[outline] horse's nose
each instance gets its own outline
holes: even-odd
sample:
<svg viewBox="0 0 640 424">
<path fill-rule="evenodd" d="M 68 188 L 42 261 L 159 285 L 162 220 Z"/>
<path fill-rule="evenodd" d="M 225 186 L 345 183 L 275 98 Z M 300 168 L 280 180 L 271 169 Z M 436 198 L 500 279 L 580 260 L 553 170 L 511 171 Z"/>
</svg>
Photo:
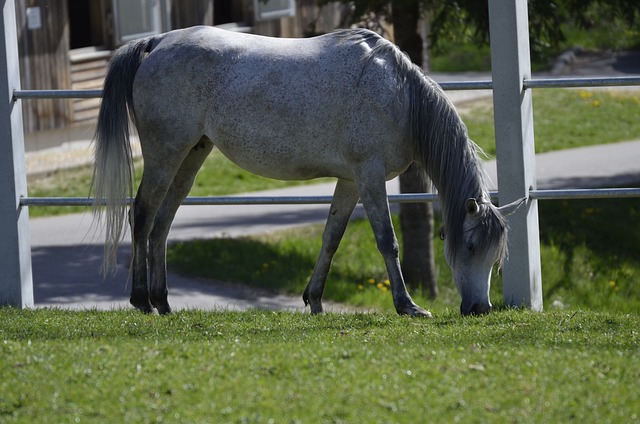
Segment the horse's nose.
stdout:
<svg viewBox="0 0 640 424">
<path fill-rule="evenodd" d="M 472 315 L 481 315 L 488 314 L 491 310 L 491 304 L 488 302 L 484 303 L 484 302 L 479 303 L 477 302 L 470 305 L 461 304 L 461 313 L 463 316 Z"/>
</svg>

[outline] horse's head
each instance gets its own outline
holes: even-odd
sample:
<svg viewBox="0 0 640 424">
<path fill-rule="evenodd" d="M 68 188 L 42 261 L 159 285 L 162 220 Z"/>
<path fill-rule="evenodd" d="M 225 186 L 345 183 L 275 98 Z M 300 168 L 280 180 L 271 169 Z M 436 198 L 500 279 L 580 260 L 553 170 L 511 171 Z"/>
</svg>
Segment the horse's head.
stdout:
<svg viewBox="0 0 640 424">
<path fill-rule="evenodd" d="M 456 229 L 462 233 L 457 237 L 451 237 L 457 242 L 452 242 L 449 237 L 445 237 L 444 230 L 441 236 L 445 242 L 445 256 L 452 271 L 455 284 L 462 298 L 460 310 L 463 315 L 488 313 L 491 308 L 489 294 L 492 269 L 496 263 L 500 263 L 506 258 L 507 250 L 507 226 L 505 217 L 514 211 L 522 204 L 522 200 L 497 208 L 488 201 L 479 201 L 471 197 L 465 203 L 465 213 L 461 228 Z"/>
</svg>

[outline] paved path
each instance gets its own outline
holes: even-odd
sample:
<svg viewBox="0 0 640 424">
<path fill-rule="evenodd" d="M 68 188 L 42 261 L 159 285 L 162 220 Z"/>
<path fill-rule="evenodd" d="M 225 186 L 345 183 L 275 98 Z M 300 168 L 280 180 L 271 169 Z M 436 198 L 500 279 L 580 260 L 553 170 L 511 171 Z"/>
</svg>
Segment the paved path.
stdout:
<svg viewBox="0 0 640 424">
<path fill-rule="evenodd" d="M 130 245 L 124 242 L 119 255 L 119 267 L 116 275 L 103 280 L 98 273 L 102 251 L 102 236 L 91 229 L 91 213 L 34 219 L 30 221 L 35 302 L 37 306 L 53 306 L 69 308 L 90 308 L 107 309 L 128 306 L 128 289 L 127 285 Z M 184 206 L 179 210 L 170 235 L 170 241 L 261 233 L 325 220 L 328 205 L 257 205 L 248 207 L 226 206 Z M 538 155 L 536 159 L 539 188 L 584 188 L 628 185 L 640 182 L 640 140 Z M 231 284 L 204 282 L 170 273 L 170 302 L 175 309 L 190 308 L 213 309 L 244 309 L 252 307 L 304 310 L 301 298 L 273 294 Z M 287 196 L 292 195 L 323 195 L 332 193 L 333 183 L 261 192 L 261 195 Z M 495 181 L 495 162 L 485 164 L 491 177 Z M 388 184 L 390 194 L 397 193 L 397 181 Z M 340 309 L 340 305 L 331 305 L 335 309 Z M 362 215 L 361 207 L 355 213 Z"/>
</svg>

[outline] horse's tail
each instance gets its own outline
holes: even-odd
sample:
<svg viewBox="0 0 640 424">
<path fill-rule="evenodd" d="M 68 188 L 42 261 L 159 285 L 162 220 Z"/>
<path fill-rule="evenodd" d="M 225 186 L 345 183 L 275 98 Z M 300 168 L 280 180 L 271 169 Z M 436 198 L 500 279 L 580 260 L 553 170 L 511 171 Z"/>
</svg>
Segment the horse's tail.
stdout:
<svg viewBox="0 0 640 424">
<path fill-rule="evenodd" d="M 115 273 L 117 248 L 124 235 L 126 219 L 126 209 L 133 195 L 133 161 L 130 143 L 129 118 L 135 126 L 135 115 L 133 105 L 133 81 L 140 65 L 152 45 L 153 38 L 147 38 L 130 43 L 118 50 L 110 60 L 104 83 L 102 100 L 99 112 L 94 140 L 94 165 L 92 187 L 94 198 L 93 203 L 94 219 L 101 225 L 104 218 L 105 242 L 102 272 L 105 276 L 110 270 Z"/>
</svg>

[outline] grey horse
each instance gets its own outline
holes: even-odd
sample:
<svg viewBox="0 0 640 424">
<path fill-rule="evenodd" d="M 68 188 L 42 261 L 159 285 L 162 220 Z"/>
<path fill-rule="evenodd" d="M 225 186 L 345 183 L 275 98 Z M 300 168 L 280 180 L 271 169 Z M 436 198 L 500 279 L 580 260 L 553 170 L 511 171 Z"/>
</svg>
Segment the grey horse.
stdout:
<svg viewBox="0 0 640 424">
<path fill-rule="evenodd" d="M 413 162 L 421 166 L 439 191 L 444 223 L 446 257 L 462 299 L 461 314 L 487 313 L 490 309 L 489 290 L 492 267 L 506 256 L 507 225 L 504 216 L 518 204 L 497 208 L 490 202 L 485 175 L 474 143 L 469 140 L 466 128 L 445 93 L 394 45 L 368 30 L 345 30 L 309 39 L 283 39 L 236 33 L 209 27 L 193 27 L 131 42 L 115 52 L 107 72 L 95 138 L 94 198 L 96 214 L 106 229 L 104 272 L 114 267 L 117 245 L 122 240 L 129 210 L 133 246 L 131 304 L 144 312 L 170 313 L 166 275 L 166 240 L 177 209 L 189 192 L 199 168 L 214 146 L 235 164 L 258 175 L 285 180 L 336 177 L 337 183 L 323 236 L 321 250 L 303 298 L 313 314 L 322 312 L 321 300 L 330 265 L 357 201 L 362 200 L 386 266 L 397 313 L 430 317 L 429 312 L 415 304 L 406 289 L 399 262 L 398 245 L 391 222 L 385 182 L 401 173 Z M 144 162 L 143 176 L 132 206 L 127 198 L 133 195 L 129 119 L 138 130 Z"/>
</svg>

